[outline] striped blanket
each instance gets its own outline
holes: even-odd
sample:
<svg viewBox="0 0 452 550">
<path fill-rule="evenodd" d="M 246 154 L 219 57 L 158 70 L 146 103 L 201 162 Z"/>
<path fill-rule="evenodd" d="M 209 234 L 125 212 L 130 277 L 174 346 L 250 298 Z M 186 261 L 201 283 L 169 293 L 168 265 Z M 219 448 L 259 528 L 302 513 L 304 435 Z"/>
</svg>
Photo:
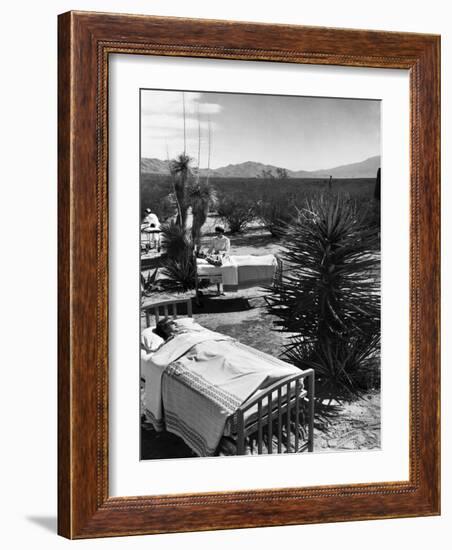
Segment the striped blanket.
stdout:
<svg viewBox="0 0 452 550">
<path fill-rule="evenodd" d="M 216 332 L 204 329 L 175 336 L 150 357 L 142 361 L 142 372 L 146 380 L 145 399 L 146 413 L 157 430 L 165 429 L 179 436 L 200 456 L 210 456 L 214 454 L 225 429 L 226 422 L 249 397 L 257 390 L 263 388 L 281 378 L 299 372 L 295 367 Z"/>
</svg>

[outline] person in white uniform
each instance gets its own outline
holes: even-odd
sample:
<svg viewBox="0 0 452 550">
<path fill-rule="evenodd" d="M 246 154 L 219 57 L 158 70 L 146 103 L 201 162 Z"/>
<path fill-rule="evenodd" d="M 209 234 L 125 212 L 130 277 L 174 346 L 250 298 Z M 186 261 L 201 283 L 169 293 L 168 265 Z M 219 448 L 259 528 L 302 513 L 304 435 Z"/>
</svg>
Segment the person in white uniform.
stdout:
<svg viewBox="0 0 452 550">
<path fill-rule="evenodd" d="M 145 216 L 143 222 L 143 230 L 148 236 L 148 240 L 150 248 L 157 248 L 158 252 L 160 252 L 160 223 L 158 218 L 156 214 L 152 212 L 150 208 L 145 209 Z"/>
</svg>

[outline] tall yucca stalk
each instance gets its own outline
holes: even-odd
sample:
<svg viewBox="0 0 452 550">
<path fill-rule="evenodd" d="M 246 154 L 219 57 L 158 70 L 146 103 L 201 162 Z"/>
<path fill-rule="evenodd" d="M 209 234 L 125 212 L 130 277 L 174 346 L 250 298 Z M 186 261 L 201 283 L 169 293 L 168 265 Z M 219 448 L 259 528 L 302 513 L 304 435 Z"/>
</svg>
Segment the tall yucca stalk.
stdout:
<svg viewBox="0 0 452 550">
<path fill-rule="evenodd" d="M 311 367 L 315 369 L 317 399 L 321 402 L 346 399 L 360 394 L 363 387 L 361 381 L 373 364 L 380 340 L 380 304 L 379 287 L 378 228 L 369 225 L 352 202 L 339 196 L 327 194 L 307 201 L 296 217 L 284 227 L 284 245 L 282 257 L 287 267 L 280 282 L 269 297 L 268 304 L 269 311 L 278 317 L 277 324 L 280 330 L 292 333 L 284 351 L 286 358 L 301 368 Z"/>
</svg>

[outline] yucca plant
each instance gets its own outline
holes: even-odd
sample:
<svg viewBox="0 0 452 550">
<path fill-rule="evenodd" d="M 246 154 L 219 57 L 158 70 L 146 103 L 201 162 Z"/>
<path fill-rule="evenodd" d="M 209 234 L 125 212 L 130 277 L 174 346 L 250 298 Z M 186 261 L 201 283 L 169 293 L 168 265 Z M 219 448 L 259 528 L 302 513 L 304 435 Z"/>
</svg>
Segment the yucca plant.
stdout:
<svg viewBox="0 0 452 550">
<path fill-rule="evenodd" d="M 166 256 L 175 258 L 184 253 L 186 249 L 191 247 L 191 240 L 190 235 L 187 229 L 183 228 L 177 223 L 172 220 L 161 226 L 162 247 Z"/>
<path fill-rule="evenodd" d="M 189 205 L 187 200 L 188 182 L 189 178 L 192 173 L 191 165 L 192 161 L 191 157 L 184 153 L 181 153 L 174 159 L 169 162 L 169 168 L 173 183 L 174 191 L 177 203 L 178 211 L 177 222 L 181 227 L 185 228 L 186 224 L 187 216 Z"/>
<path fill-rule="evenodd" d="M 153 292 L 158 289 L 159 285 L 157 280 L 158 272 L 158 267 L 153 271 L 149 270 L 147 278 L 142 273 L 140 274 L 141 284 L 141 289 L 142 297 L 147 297 L 151 296 Z"/>
<path fill-rule="evenodd" d="M 202 227 L 207 219 L 209 211 L 215 203 L 216 199 L 216 195 L 215 190 L 211 184 L 206 180 L 200 180 L 200 179 L 190 187 L 188 193 L 188 200 L 190 205 L 191 205 L 193 218 L 191 235 L 193 244 L 198 246 L 200 245 L 201 231 Z"/>
<path fill-rule="evenodd" d="M 163 262 L 163 275 L 168 278 L 162 283 L 166 288 L 176 291 L 185 291 L 194 289 L 195 287 L 196 268 L 193 255 L 188 251 L 176 258 L 174 257 L 167 257 Z"/>
<path fill-rule="evenodd" d="M 193 251 L 193 245 L 189 231 L 172 221 L 162 227 L 162 243 L 165 254 L 162 260 L 162 272 L 164 277 L 162 284 L 170 287 L 175 290 L 179 290 L 186 291 L 195 287 L 196 266 Z"/>
<path fill-rule="evenodd" d="M 287 267 L 279 282 L 268 299 L 268 311 L 277 316 L 276 323 L 280 331 L 292 333 L 283 353 L 289 361 L 301 368 L 315 368 L 316 398 L 321 406 L 359 396 L 364 389 L 362 379 L 366 372 L 373 368 L 379 348 L 380 332 L 379 258 L 377 253 L 379 241 L 378 228 L 369 224 L 354 202 L 340 196 L 327 194 L 307 200 L 294 219 L 285 226 L 282 259 Z"/>
</svg>

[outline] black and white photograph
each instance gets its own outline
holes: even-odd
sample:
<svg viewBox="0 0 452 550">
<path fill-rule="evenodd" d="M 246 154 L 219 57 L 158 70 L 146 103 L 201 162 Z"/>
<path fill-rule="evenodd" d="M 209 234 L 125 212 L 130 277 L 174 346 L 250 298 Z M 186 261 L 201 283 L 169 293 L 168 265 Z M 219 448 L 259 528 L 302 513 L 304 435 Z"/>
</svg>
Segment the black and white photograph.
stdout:
<svg viewBox="0 0 452 550">
<path fill-rule="evenodd" d="M 381 449 L 380 395 L 380 288 L 381 100 L 151 89 L 140 89 L 140 210 L 137 215 L 137 257 L 140 263 L 139 343 L 140 349 L 140 460 L 324 452 L 358 452 Z"/>
</svg>

